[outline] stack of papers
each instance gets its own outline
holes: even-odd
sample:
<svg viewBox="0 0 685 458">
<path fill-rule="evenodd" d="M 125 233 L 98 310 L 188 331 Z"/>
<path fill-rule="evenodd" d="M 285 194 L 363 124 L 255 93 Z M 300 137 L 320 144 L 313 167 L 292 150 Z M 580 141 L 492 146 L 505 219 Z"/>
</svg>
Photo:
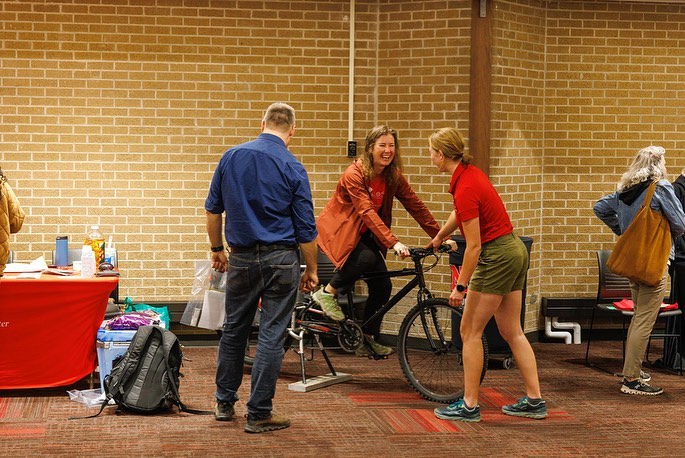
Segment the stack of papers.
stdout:
<svg viewBox="0 0 685 458">
<path fill-rule="evenodd" d="M 69 276 L 74 275 L 75 271 L 73 269 L 57 268 L 49 268 L 43 273 L 53 274 L 63 276 Z"/>
<path fill-rule="evenodd" d="M 48 269 L 48 267 L 42 255 L 29 264 L 23 263 L 10 263 L 6 265 L 5 273 L 19 273 L 18 278 L 40 278 L 41 274 Z"/>
</svg>

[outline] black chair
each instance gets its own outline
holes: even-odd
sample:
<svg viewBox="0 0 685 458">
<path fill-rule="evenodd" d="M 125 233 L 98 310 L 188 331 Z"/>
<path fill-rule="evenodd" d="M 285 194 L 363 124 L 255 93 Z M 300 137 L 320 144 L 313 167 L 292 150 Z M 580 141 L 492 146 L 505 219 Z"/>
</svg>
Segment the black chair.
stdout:
<svg viewBox="0 0 685 458">
<path fill-rule="evenodd" d="M 320 284 L 324 285 L 328 283 L 332 278 L 336 269 L 335 267 L 326 254 L 319 250 L 318 249 L 317 256 L 317 274 Z"/>
<path fill-rule="evenodd" d="M 656 361 L 661 363 L 666 367 L 674 369 L 679 366 L 681 370 L 685 365 L 685 313 L 682 313 L 679 320 L 678 317 L 669 319 L 666 327 L 667 332 L 680 333 L 680 339 L 674 339 L 671 338 L 665 339 L 663 355 L 662 359 Z M 670 303 L 678 303 L 681 310 L 685 310 L 685 262 L 677 261 L 670 266 L 669 271 L 671 278 L 671 292 L 669 300 Z"/>
<path fill-rule="evenodd" d="M 367 296 L 363 294 L 358 294 L 355 290 L 355 285 L 351 285 L 347 286 L 344 286 L 338 289 L 338 299 L 341 306 L 343 307 L 351 301 L 351 305 L 355 310 L 355 316 L 357 316 L 356 311 L 366 303 Z M 318 266 L 317 273 L 321 285 L 324 285 L 331 280 L 335 271 L 335 267 L 328 257 L 324 253 L 319 250 L 317 257 Z"/>
<path fill-rule="evenodd" d="M 586 349 L 585 364 L 590 367 L 589 352 L 595 316 L 598 309 L 608 313 L 620 314 L 622 319 L 622 328 L 623 336 L 622 343 L 623 357 L 625 357 L 625 341 L 627 334 L 627 324 L 634 315 L 634 311 L 618 310 L 613 303 L 626 299 L 631 299 L 630 283 L 627 278 L 612 273 L 607 266 L 607 262 L 612 250 L 597 250 L 598 268 L 598 286 L 597 301 L 592 311 Z M 649 350 L 652 338 L 659 338 L 663 339 L 670 338 L 676 339 L 676 342 L 680 343 L 680 330 L 676 332 L 662 329 L 655 329 L 650 335 L 647 350 L 646 361 L 649 361 Z M 657 320 L 664 318 L 668 319 L 678 317 L 682 314 L 682 309 L 659 311 Z M 593 366 L 615 375 L 622 375 L 598 366 Z M 678 371 L 682 376 L 682 366 Z"/>
</svg>

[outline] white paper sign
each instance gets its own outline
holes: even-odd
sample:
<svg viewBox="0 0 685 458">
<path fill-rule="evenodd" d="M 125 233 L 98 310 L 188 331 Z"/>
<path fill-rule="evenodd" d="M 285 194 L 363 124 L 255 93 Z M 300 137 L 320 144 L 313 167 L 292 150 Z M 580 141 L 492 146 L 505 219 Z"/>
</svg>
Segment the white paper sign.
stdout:
<svg viewBox="0 0 685 458">
<path fill-rule="evenodd" d="M 197 324 L 197 327 L 213 330 L 222 329 L 225 318 L 225 293 L 220 291 L 206 290 L 205 292 L 201 315 Z"/>
</svg>

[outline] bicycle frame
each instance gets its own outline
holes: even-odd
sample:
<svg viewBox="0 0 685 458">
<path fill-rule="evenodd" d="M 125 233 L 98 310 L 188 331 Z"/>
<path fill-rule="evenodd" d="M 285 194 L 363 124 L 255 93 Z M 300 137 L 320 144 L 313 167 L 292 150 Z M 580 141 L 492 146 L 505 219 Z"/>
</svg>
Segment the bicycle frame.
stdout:
<svg viewBox="0 0 685 458">
<path fill-rule="evenodd" d="M 414 262 L 414 268 L 406 268 L 384 272 L 372 272 L 362 275 L 358 280 L 365 280 L 379 278 L 389 278 L 409 276 L 415 276 L 409 282 L 396 293 L 379 309 L 374 314 L 361 324 L 362 328 L 375 321 L 382 318 L 385 314 L 395 306 L 415 288 L 419 287 L 417 294 L 417 301 L 420 305 L 425 299 L 433 297 L 426 285 L 422 262 L 425 257 L 411 257 Z M 353 320 L 355 320 L 353 302 L 353 284 L 347 291 L 347 297 L 348 313 Z M 432 269 L 437 263 L 437 255 L 432 255 L 436 257 L 436 261 L 428 270 Z"/>
<path fill-rule="evenodd" d="M 299 356 L 303 383 L 307 383 L 305 365 L 308 360 L 305 356 L 305 336 L 313 336 L 312 351 L 318 347 L 325 359 L 331 374 L 337 380 L 337 376 L 321 340 L 321 335 L 338 337 L 339 348 L 351 353 L 367 344 L 362 327 L 379 320 L 413 290 L 417 288 L 417 300 L 405 315 L 398 332 L 397 350 L 400 367 L 409 384 L 423 397 L 436 402 L 451 403 L 463 395 L 463 373 L 461 367 L 461 351 L 455 344 L 455 336 L 459 331 L 462 310 L 451 307 L 447 299 L 434 297 L 427 288 L 424 275 L 438 264 L 440 257 L 437 253 L 421 248 L 414 248 L 409 251 L 414 267 L 380 272 L 370 272 L 358 277 L 362 280 L 409 277 L 407 284 L 402 287 L 369 318 L 360 323 L 355 319 L 353 284 L 340 289 L 340 305 L 344 307 L 342 297 L 347 296 L 347 311 L 345 320 L 337 321 L 330 320 L 308 294 L 294 309 L 289 334 L 299 345 L 289 345 Z M 487 368 L 487 342 L 483 334 L 484 363 L 480 378 L 482 382 Z M 376 359 L 385 358 L 372 351 L 367 356 Z M 429 256 L 433 256 L 435 260 L 432 264 L 424 260 Z M 442 246 L 438 251 L 445 254 L 449 249 Z M 331 381 L 322 381 L 326 387 Z"/>
</svg>

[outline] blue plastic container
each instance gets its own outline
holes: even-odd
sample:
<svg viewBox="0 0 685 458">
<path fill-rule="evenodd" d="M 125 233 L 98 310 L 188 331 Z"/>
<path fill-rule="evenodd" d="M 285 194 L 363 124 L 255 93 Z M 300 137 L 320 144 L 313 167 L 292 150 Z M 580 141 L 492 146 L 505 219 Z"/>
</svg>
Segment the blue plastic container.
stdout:
<svg viewBox="0 0 685 458">
<path fill-rule="evenodd" d="M 102 325 L 98 330 L 96 346 L 97 352 L 99 370 L 100 388 L 104 394 L 104 378 L 111 373 L 114 360 L 118 357 L 122 355 L 127 351 L 131 341 L 136 332 L 135 330 L 108 330 L 104 328 L 104 321 Z"/>
</svg>

